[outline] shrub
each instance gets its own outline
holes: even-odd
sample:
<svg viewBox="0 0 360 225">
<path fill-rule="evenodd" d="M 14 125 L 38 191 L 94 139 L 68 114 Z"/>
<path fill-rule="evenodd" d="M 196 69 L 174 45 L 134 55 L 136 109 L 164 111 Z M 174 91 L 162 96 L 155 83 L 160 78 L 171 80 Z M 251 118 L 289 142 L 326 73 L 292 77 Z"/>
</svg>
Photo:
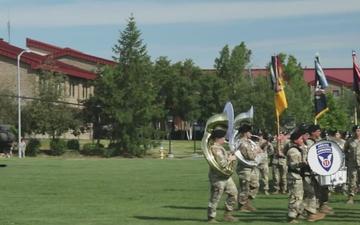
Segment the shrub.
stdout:
<svg viewBox="0 0 360 225">
<path fill-rule="evenodd" d="M 28 142 L 26 148 L 26 155 L 31 156 L 36 156 L 39 152 L 39 150 L 41 146 L 41 144 L 39 140 L 34 138 L 30 138 Z"/>
<path fill-rule="evenodd" d="M 54 155 L 62 155 L 65 151 L 66 146 L 66 142 L 64 140 L 60 139 L 52 139 L 50 142 L 50 148 L 53 156 Z"/>
<path fill-rule="evenodd" d="M 83 145 L 83 149 L 80 152 L 81 154 L 91 156 L 103 156 L 104 150 L 104 146 L 101 144 L 89 143 L 87 143 Z"/>
<path fill-rule="evenodd" d="M 67 143 L 67 148 L 70 149 L 79 151 L 80 147 L 79 141 L 76 139 L 70 139 L 72 140 L 68 140 Z"/>
</svg>

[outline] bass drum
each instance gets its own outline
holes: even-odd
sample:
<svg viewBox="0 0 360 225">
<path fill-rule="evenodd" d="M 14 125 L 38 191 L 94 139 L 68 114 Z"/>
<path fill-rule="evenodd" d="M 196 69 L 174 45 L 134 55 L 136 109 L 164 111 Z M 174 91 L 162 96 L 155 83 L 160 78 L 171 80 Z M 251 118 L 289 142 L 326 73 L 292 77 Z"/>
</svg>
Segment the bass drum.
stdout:
<svg viewBox="0 0 360 225">
<path fill-rule="evenodd" d="M 328 176 L 322 175 L 317 175 L 316 178 L 320 185 L 323 186 L 334 186 L 341 185 L 347 182 L 347 167 L 344 167 L 332 175 L 326 175 Z"/>
<path fill-rule="evenodd" d="M 342 168 L 344 164 L 344 154 L 339 146 L 335 142 L 324 140 L 316 143 L 311 146 L 308 151 L 308 158 L 307 156 L 308 163 L 312 171 L 319 175 L 324 176 L 329 176 L 334 174 Z"/>
</svg>

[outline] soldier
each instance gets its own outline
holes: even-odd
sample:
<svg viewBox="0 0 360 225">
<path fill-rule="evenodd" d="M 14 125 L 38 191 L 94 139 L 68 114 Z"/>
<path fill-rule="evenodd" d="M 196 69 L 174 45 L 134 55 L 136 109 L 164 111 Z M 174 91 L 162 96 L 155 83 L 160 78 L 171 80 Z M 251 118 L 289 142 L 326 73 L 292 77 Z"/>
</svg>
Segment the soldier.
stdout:
<svg viewBox="0 0 360 225">
<path fill-rule="evenodd" d="M 348 197 L 347 204 L 354 204 L 354 197 L 356 193 L 357 189 L 358 176 L 360 173 L 360 125 L 355 125 L 352 130 L 353 132 L 353 136 L 346 141 L 344 148 L 346 163 L 348 171 Z"/>
<path fill-rule="evenodd" d="M 287 137 L 285 133 L 286 132 L 281 132 L 277 138 L 277 142 L 275 148 L 275 153 L 273 157 L 272 164 L 273 180 L 274 190 L 273 194 L 278 194 L 281 190 L 281 193 L 285 194 L 287 190 L 287 166 L 286 157 L 284 153 L 284 148 L 286 145 L 288 141 Z"/>
<path fill-rule="evenodd" d="M 329 194 L 329 190 L 327 186 L 321 186 L 315 179 L 314 181 L 315 191 L 319 206 L 319 211 L 326 214 L 334 214 L 334 213 L 333 209 L 329 206 L 328 207 Z M 321 133 L 320 126 L 318 125 L 313 124 L 309 126 L 308 131 L 309 135 L 310 135 L 306 142 L 307 148 L 310 148 L 312 145 L 321 140 Z"/>
<path fill-rule="evenodd" d="M 288 215 L 288 219 L 289 223 L 299 223 L 296 219 L 303 215 L 303 206 L 304 186 L 303 179 L 304 169 L 307 171 L 308 165 L 304 157 L 304 153 L 306 150 L 303 139 L 302 135 L 303 133 L 301 129 L 297 129 L 291 134 L 290 138 L 291 142 L 288 149 L 286 153 L 287 158 L 288 172 L 288 182 L 289 194 Z M 307 215 L 307 220 L 311 222 L 323 219 L 325 216 L 325 214 L 316 212 L 316 206 L 315 211 L 306 209 Z"/>
<path fill-rule="evenodd" d="M 250 166 L 246 165 L 240 161 L 238 161 L 237 167 L 236 171 L 239 177 L 239 197 L 238 195 L 239 210 L 244 212 L 255 211 L 256 209 L 251 204 L 250 200 L 255 198 L 258 191 L 259 186 L 258 169 L 256 166 Z M 239 127 L 239 138 L 235 144 L 235 149 L 240 151 L 243 156 L 245 160 L 249 160 L 250 161 L 255 160 L 256 157 L 261 151 L 260 147 L 254 143 L 251 139 L 252 134 L 251 133 L 251 126 L 247 124 L 244 124 Z"/>
<path fill-rule="evenodd" d="M 236 218 L 232 216 L 232 212 L 237 201 L 237 194 L 238 194 L 236 186 L 231 176 L 226 176 L 222 174 L 217 170 L 211 167 L 210 168 L 209 172 L 210 190 L 210 198 L 208 206 L 208 222 L 213 223 L 217 223 L 216 219 L 216 209 L 221 197 L 224 192 L 228 195 L 225 204 L 225 209 L 224 220 L 228 222 L 238 221 Z M 225 143 L 226 130 L 220 127 L 215 127 L 211 135 L 211 139 L 215 142 L 210 148 L 210 150 L 213 154 L 215 159 L 219 165 L 223 168 L 228 167 L 232 162 L 236 160 L 236 156 L 232 154 L 229 155 L 225 149 L 221 146 Z"/>
<path fill-rule="evenodd" d="M 274 153 L 274 149 L 272 143 L 271 145 L 272 138 L 270 134 L 266 133 L 264 134 L 263 135 L 263 139 L 260 143 L 260 148 L 261 148 L 263 152 L 262 151 L 263 156 L 261 161 L 258 166 L 259 171 L 260 181 L 262 183 L 265 195 L 269 195 L 269 177 L 268 179 L 269 171 L 269 167 L 268 156 L 273 154 Z"/>
</svg>

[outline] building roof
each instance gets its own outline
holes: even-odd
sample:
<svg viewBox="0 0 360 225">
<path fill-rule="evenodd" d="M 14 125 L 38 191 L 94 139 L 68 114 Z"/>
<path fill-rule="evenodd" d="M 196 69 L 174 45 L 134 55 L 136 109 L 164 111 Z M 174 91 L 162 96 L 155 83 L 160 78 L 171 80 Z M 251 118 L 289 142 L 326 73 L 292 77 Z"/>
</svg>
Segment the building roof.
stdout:
<svg viewBox="0 0 360 225">
<path fill-rule="evenodd" d="M 67 47 L 63 48 L 46 43 L 38 41 L 33 39 L 27 38 L 26 41 L 26 45 L 28 48 L 32 48 L 31 47 L 47 51 L 50 54 L 47 56 L 51 56 L 55 59 L 58 59 L 65 56 L 70 56 L 75 58 L 80 59 L 98 64 L 105 65 L 114 65 L 115 63 L 116 62 L 110 60 L 90 55 Z"/>
<path fill-rule="evenodd" d="M 93 56 L 88 55 L 68 48 L 63 49 L 55 46 L 40 42 L 30 39 L 27 39 L 27 45 L 29 40 L 30 46 L 35 46 L 34 43 L 38 43 L 37 48 L 41 48 L 52 53 L 46 55 L 42 55 L 31 52 L 27 53 L 28 52 L 24 53 L 20 59 L 21 62 L 30 65 L 30 68 L 36 70 L 38 69 L 55 72 L 62 73 L 72 77 L 80 78 L 90 80 L 96 79 L 96 75 L 94 72 L 82 69 L 78 67 L 57 60 L 60 56 L 67 55 L 87 61 L 88 61 L 102 65 L 111 65 L 116 64 L 112 61 Z M 8 43 L 1 39 L 0 40 L 0 55 L 2 55 L 12 59 L 17 60 L 17 57 L 24 49 L 15 46 Z"/>
</svg>

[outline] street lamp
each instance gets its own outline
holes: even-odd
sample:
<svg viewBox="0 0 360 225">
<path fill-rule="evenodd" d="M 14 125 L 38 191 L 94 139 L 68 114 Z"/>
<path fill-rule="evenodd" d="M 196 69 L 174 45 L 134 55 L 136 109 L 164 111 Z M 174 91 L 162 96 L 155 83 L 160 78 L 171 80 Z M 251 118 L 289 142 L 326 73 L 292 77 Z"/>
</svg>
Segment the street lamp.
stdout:
<svg viewBox="0 0 360 225">
<path fill-rule="evenodd" d="M 19 53 L 17 57 L 17 88 L 18 106 L 18 150 L 19 158 L 21 158 L 20 148 L 21 138 L 21 95 L 20 78 L 20 59 L 23 54 L 27 52 L 32 52 L 28 49 L 25 49 Z"/>
<path fill-rule="evenodd" d="M 173 118 L 171 115 L 167 117 L 168 130 L 168 134 L 169 146 L 168 158 L 172 158 L 175 156 L 172 153 L 171 138 L 171 134 L 173 123 Z"/>
<path fill-rule="evenodd" d="M 196 139 L 197 125 L 198 125 L 197 122 L 194 122 L 193 125 L 193 134 L 194 148 L 193 154 L 196 154 Z"/>
</svg>

